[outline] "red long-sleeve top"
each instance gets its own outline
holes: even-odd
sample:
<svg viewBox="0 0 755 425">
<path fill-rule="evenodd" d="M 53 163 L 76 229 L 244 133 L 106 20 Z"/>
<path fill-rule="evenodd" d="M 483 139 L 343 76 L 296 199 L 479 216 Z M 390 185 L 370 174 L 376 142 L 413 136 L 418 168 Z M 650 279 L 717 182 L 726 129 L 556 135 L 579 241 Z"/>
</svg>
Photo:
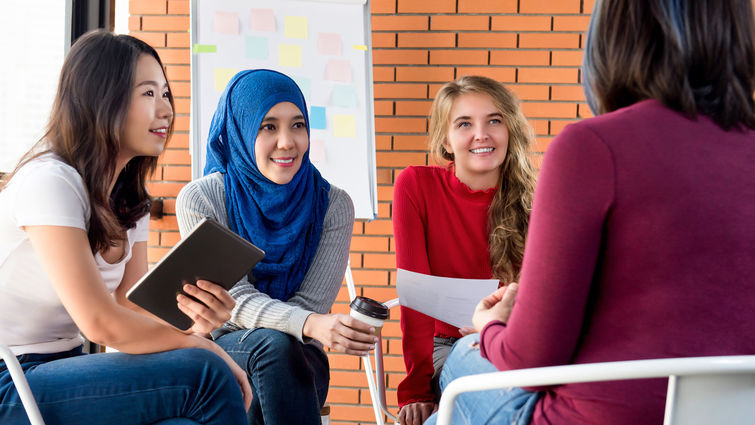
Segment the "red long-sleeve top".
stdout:
<svg viewBox="0 0 755 425">
<path fill-rule="evenodd" d="M 692 120 L 653 101 L 644 101 L 626 108 L 566 127 L 548 148 L 537 184 L 517 299 L 508 323 L 492 322 L 482 330 L 482 354 L 500 370 L 570 364 L 672 357 L 751 354 L 755 352 L 755 142 L 755 131 L 724 131 L 704 115 Z M 531 424 L 600 424 L 625 425 L 662 424 L 667 378 L 564 385 L 544 388 Z"/>
<path fill-rule="evenodd" d="M 485 191 L 472 191 L 455 177 L 452 166 L 445 168 L 433 166 L 412 166 L 401 172 L 395 182 L 393 206 L 393 220 L 397 267 L 415 272 L 437 276 L 457 278 L 492 278 L 488 245 L 488 209 L 495 193 L 495 188 Z M 398 399 L 400 407 L 411 402 L 436 401 L 430 384 L 434 370 L 432 361 L 433 336 L 460 337 L 458 328 L 407 308 L 401 306 L 402 347 L 407 376 L 398 386 Z"/>
</svg>

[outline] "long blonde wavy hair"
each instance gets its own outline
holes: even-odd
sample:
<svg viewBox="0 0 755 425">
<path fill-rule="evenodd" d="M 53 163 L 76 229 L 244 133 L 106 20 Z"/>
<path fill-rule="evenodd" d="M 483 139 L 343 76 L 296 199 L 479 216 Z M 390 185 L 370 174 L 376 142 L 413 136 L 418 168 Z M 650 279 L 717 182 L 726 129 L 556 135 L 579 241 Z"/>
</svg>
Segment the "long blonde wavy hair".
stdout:
<svg viewBox="0 0 755 425">
<path fill-rule="evenodd" d="M 450 127 L 450 114 L 454 101 L 462 95 L 476 93 L 490 96 L 494 104 L 503 116 L 509 135 L 507 154 L 501 167 L 498 187 L 490 207 L 488 217 L 490 262 L 493 276 L 506 284 L 519 279 L 523 256 L 536 178 L 536 172 L 528 157 L 533 138 L 532 130 L 521 110 L 518 98 L 500 83 L 487 77 L 477 76 L 464 76 L 443 86 L 436 96 L 431 109 L 429 136 L 429 150 L 436 158 L 454 161 L 454 155 L 445 149 Z"/>
</svg>

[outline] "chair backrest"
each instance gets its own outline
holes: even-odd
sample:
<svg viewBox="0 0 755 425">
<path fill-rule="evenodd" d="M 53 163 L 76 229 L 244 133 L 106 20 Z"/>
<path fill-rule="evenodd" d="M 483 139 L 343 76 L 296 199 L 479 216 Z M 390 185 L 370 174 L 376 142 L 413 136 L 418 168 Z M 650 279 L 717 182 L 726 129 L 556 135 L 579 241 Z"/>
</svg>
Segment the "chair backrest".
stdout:
<svg viewBox="0 0 755 425">
<path fill-rule="evenodd" d="M 572 365 L 516 370 L 467 376 L 452 381 L 444 390 L 440 403 L 437 425 L 449 425 L 454 402 L 460 393 L 511 387 L 525 387 L 574 383 L 669 377 L 664 425 L 704 425 L 715 424 L 742 425 L 755 423 L 755 356 L 718 356 L 643 360 Z"/>
<path fill-rule="evenodd" d="M 5 363 L 5 365 L 9 372 L 30 421 L 31 425 L 45 425 L 42 417 L 22 369 L 16 357 L 6 345 L 0 343 L 0 357 Z"/>
</svg>

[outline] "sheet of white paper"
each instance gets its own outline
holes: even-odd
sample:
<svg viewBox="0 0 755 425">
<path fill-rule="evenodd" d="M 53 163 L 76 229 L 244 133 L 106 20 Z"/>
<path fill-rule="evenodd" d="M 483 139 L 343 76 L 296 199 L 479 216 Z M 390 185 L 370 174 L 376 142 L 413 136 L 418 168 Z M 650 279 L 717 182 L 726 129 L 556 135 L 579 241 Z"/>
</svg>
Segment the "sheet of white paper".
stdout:
<svg viewBox="0 0 755 425">
<path fill-rule="evenodd" d="M 401 305 L 415 310 L 452 325 L 460 327 L 466 326 L 473 327 L 472 317 L 476 306 L 480 300 L 497 289 L 499 281 L 495 279 L 467 279 L 439 277 L 417 273 L 401 269 L 397 269 L 396 287 Z"/>
</svg>

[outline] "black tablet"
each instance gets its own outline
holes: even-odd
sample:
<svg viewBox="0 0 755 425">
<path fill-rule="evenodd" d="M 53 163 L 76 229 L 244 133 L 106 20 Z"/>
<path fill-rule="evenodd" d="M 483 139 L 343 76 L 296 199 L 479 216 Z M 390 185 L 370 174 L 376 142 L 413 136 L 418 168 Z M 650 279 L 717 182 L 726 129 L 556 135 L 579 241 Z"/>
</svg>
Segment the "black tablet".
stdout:
<svg viewBox="0 0 755 425">
<path fill-rule="evenodd" d="M 198 279 L 208 280 L 229 289 L 250 272 L 253 268 L 265 255 L 263 251 L 235 233 L 212 219 L 205 218 L 184 238 L 180 241 L 148 272 L 127 292 L 126 298 L 181 330 L 186 330 L 192 326 L 193 321 L 178 309 L 176 297 L 178 293 L 183 293 L 182 288 L 184 283 L 195 283 Z"/>
</svg>

